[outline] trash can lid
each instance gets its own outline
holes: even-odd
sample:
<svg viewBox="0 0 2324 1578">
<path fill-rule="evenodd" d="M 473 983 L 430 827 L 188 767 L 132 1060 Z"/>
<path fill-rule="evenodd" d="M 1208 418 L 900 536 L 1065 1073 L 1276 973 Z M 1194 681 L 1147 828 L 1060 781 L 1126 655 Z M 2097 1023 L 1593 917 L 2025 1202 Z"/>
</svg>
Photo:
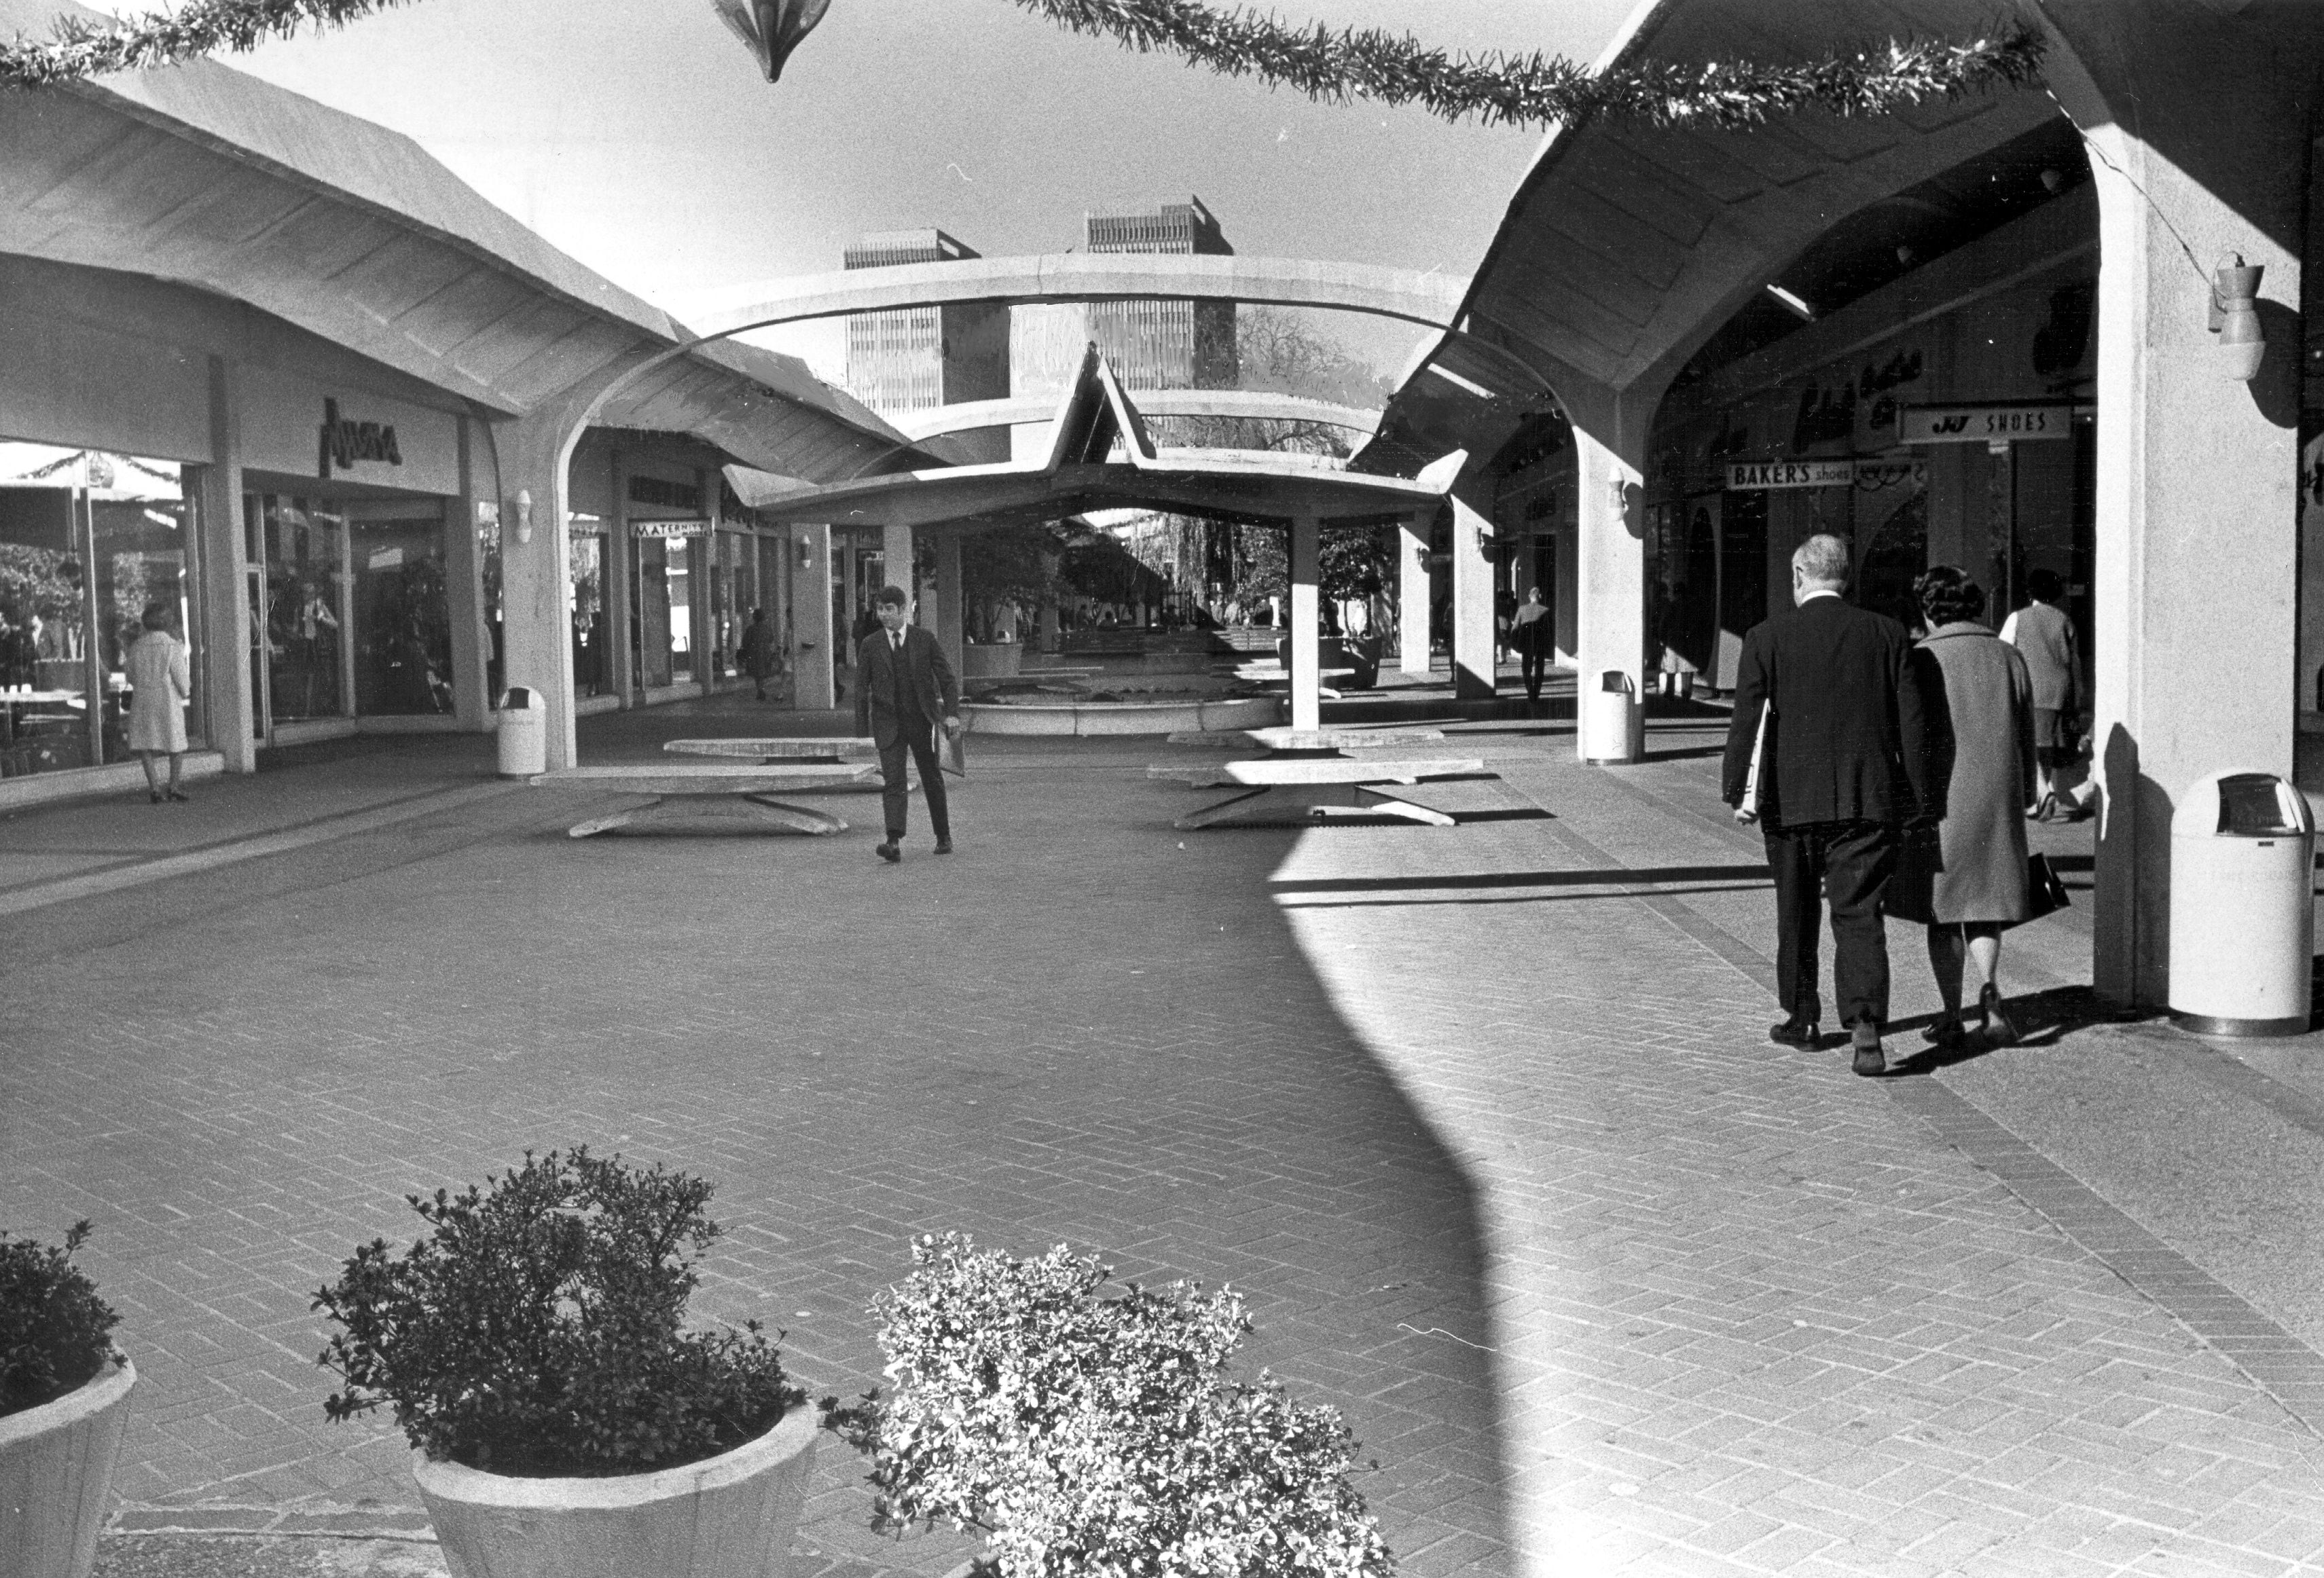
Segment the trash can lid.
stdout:
<svg viewBox="0 0 2324 1578">
<path fill-rule="evenodd" d="M 2246 771 L 2215 773 L 2196 781 L 2182 796 L 2172 819 L 2173 837 L 2218 836 L 2266 838 L 2310 835 L 2315 827 L 2307 797 L 2287 780 L 2270 773 Z"/>
<path fill-rule="evenodd" d="M 531 710 L 535 707 L 534 693 L 530 688 L 523 687 L 511 687 L 504 694 L 502 704 L 502 710 Z"/>
</svg>

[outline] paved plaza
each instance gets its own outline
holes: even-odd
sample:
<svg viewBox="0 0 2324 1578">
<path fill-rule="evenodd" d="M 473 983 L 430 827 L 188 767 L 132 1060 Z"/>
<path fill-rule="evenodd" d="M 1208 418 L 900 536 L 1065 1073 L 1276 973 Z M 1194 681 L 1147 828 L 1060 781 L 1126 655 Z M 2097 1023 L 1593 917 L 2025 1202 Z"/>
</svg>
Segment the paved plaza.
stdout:
<svg viewBox="0 0 2324 1578">
<path fill-rule="evenodd" d="M 2313 1038 L 2233 1047 L 2104 1016 L 2087 994 L 2089 829 L 2039 828 L 2082 905 L 2011 936 L 2003 971 L 2036 1025 L 2025 1046 L 1868 1082 L 1848 1075 L 1846 1052 L 1770 1045 L 1772 906 L 1756 842 L 1715 801 L 1720 715 L 1656 716 L 1641 766 L 1580 768 L 1567 698 L 1533 713 L 1513 702 L 1446 725 L 1487 775 L 1416 790 L 1460 824 L 1176 833 L 1204 792 L 1148 780 L 1148 764 L 1204 757 L 1157 742 L 973 740 L 954 857 L 932 857 L 920 805 L 900 868 L 875 862 L 877 798 L 818 799 L 856 824 L 840 837 L 565 837 L 621 797 L 496 781 L 486 740 L 367 741 L 271 754 L 258 777 L 206 784 L 189 807 L 89 800 L 0 818 L 0 967 L 10 1005 L 0 1121 L 0 1227 L 48 1238 L 90 1217 L 89 1264 L 143 1376 L 100 1573 L 438 1573 L 400 1437 L 385 1424 L 327 1425 L 311 1295 L 361 1241 L 414 1236 L 404 1194 L 476 1181 L 534 1149 L 584 1143 L 706 1176 L 727 1237 L 696 1301 L 705 1317 L 767 1319 L 810 1389 L 852 1395 L 878 1379 L 867 1304 L 906 1272 L 914 1234 L 959 1227 L 989 1245 L 1098 1249 L 1129 1278 L 1232 1283 L 1259 1322 L 1248 1357 L 1342 1412 L 1378 1467 L 1360 1481 L 1407 1573 L 2277 1574 L 2324 1565 L 2324 1066 Z M 806 1573 L 941 1574 L 975 1548 L 948 1530 L 897 1543 L 872 1536 L 859 1466 L 826 1437 L 799 1546 Z M 669 736 L 794 729 L 798 717 L 729 698 L 584 720 L 585 761 L 647 760 Z M 1934 1006 L 1916 936 L 1893 927 L 1901 1058 Z"/>
</svg>

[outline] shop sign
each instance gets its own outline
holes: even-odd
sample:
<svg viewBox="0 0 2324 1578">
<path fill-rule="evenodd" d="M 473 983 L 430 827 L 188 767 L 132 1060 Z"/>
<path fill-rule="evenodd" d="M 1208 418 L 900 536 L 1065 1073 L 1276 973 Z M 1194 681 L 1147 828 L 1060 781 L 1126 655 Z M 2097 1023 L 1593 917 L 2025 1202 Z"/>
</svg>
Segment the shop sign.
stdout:
<svg viewBox="0 0 2324 1578">
<path fill-rule="evenodd" d="M 380 463 L 401 467 L 402 462 L 394 425 L 373 421 L 359 421 L 341 417 L 337 398 L 327 396 L 323 401 L 323 418 L 318 433 L 318 478 L 327 480 L 333 475 L 335 466 L 343 473 L 359 462 Z"/>
<path fill-rule="evenodd" d="M 1781 490 L 1853 485 L 1858 466 L 1852 458 L 1838 460 L 1734 462 L 1727 467 L 1728 491 Z"/>
<path fill-rule="evenodd" d="M 710 524 L 706 520 L 676 520 L 632 522 L 632 531 L 639 538 L 667 539 L 681 539 L 708 534 Z"/>
<path fill-rule="evenodd" d="M 1997 443 L 2069 438 L 2075 408 L 2071 403 L 2000 403 L 1979 405 L 1936 405 L 1904 407 L 1899 413 L 1899 440 L 1909 445 L 1961 442 Z"/>
<path fill-rule="evenodd" d="M 697 510 L 703 508 L 704 494 L 700 486 L 645 475 L 632 475 L 628 478 L 627 495 L 630 502 L 649 506 Z"/>
</svg>

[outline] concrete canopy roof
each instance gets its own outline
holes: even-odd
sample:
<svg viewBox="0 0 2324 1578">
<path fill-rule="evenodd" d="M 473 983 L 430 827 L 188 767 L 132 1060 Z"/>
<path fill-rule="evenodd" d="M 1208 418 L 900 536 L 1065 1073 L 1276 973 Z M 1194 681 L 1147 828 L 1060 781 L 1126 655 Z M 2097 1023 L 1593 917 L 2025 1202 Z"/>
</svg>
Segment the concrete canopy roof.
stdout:
<svg viewBox="0 0 2324 1578">
<path fill-rule="evenodd" d="M 207 60 L 0 99 L 0 251 L 186 283 L 250 305 L 456 395 L 491 415 L 517 416 L 615 361 L 692 339 L 686 327 L 570 259 L 484 199 L 408 138 Z M 908 440 L 853 399 L 825 385 L 796 359 L 747 346 L 705 344 L 638 382 L 602 414 L 605 425 L 691 433 L 747 463 L 814 477 L 851 475 L 906 448 Z M 110 19 L 64 0 L 0 0 L 0 32 L 42 37 L 60 13 L 105 23 Z"/>
<path fill-rule="evenodd" d="M 1138 406 L 1148 417 L 1209 417 L 1314 423 L 1369 434 L 1376 429 L 1380 413 L 1306 397 L 1264 391 L 1158 390 L 1139 392 Z M 1005 425 L 1012 426 L 1052 420 L 1056 413 L 1054 401 L 1011 399 L 958 402 L 899 413 L 892 420 L 907 435 L 918 438 Z"/>
<path fill-rule="evenodd" d="M 1074 383 L 1056 411 L 1048 449 L 1039 459 L 908 473 L 804 488 L 786 479 L 729 470 L 742 501 L 772 520 L 844 525 L 951 526 L 964 529 L 1052 520 L 1105 508 L 1149 508 L 1277 526 L 1305 514 L 1339 521 L 1407 517 L 1441 502 L 1466 456 L 1451 454 L 1411 480 L 1351 473 L 1313 457 L 1259 451 L 1157 450 L 1138 411 L 1093 345 Z"/>
<path fill-rule="evenodd" d="M 1656 127 L 1636 122 L 1587 122 L 1552 133 L 1521 185 L 1462 306 L 1467 337 L 1449 335 L 1418 360 L 1391 401 L 1379 438 L 1357 459 L 1360 468 L 1406 471 L 1452 443 L 1478 444 L 1480 430 L 1504 432 L 1553 399 L 1581 426 L 1618 449 L 1638 446 L 1661 395 L 1694 350 L 1824 229 L 1944 170 L 2017 137 L 2061 113 L 2039 89 L 2003 90 L 1877 117 L 1847 118 L 1814 112 L 1739 132 Z M 1898 38 L 1960 35 L 1992 27 L 1996 9 L 1983 0 L 1647 0 L 1600 65 L 1743 58 L 1771 61 L 1811 60 Z"/>
</svg>

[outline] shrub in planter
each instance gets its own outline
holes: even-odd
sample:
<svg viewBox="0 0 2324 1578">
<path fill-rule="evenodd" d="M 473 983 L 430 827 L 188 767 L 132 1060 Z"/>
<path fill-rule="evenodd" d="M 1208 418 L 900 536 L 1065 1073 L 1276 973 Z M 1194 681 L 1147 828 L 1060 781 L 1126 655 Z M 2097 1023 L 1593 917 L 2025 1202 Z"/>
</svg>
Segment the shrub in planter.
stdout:
<svg viewBox="0 0 2324 1578">
<path fill-rule="evenodd" d="M 14 1578 L 86 1578 L 94 1564 L 98 1530 L 111 1508 L 111 1481 L 137 1376 L 108 1335 L 119 1319 L 71 1258 L 90 1234 L 85 1220 L 70 1228 L 61 1249 L 0 1233 L 0 1573 Z"/>
<path fill-rule="evenodd" d="M 91 1223 L 82 1220 L 69 1228 L 61 1249 L 0 1232 L 0 1417 L 40 1407 L 74 1391 L 97 1377 L 108 1361 L 124 1362 L 108 1336 L 121 1317 L 101 1299 L 92 1280 L 69 1259 L 91 1234 Z"/>
<path fill-rule="evenodd" d="M 388 1403 L 408 1439 L 429 1457 L 503 1476 L 580 1477 L 641 1474 L 699 1463 L 765 1435 L 807 1396 L 786 1378 L 776 1346 L 752 1321 L 740 1333 L 684 1330 L 685 1305 L 699 1280 L 697 1264 L 722 1231 L 703 1213 L 713 1186 L 688 1175 L 593 1157 L 586 1148 L 542 1156 L 463 1194 L 406 1198 L 433 1231 L 396 1259 L 382 1239 L 362 1248 L 313 1304 L 341 1325 L 318 1360 L 346 1382 L 325 1405 L 328 1417 L 341 1421 Z"/>
<path fill-rule="evenodd" d="M 1119 1297 L 1101 1296 L 1111 1269 L 1061 1246 L 1032 1260 L 978 1250 L 964 1235 L 917 1240 L 914 1274 L 875 1306 L 890 1385 L 828 1421 L 871 1459 L 879 1526 L 890 1531 L 942 1521 L 989 1536 L 991 1566 L 1007 1578 L 1087 1578 L 1136 1573 L 1158 1578 L 1381 1578 L 1392 1570 L 1388 1550 L 1350 1477 L 1355 1444 L 1333 1408 L 1294 1403 L 1263 1370 L 1255 1381 L 1231 1378 L 1225 1366 L 1251 1326 L 1239 1297 L 1183 1282 L 1157 1292 L 1130 1284 Z"/>
</svg>

